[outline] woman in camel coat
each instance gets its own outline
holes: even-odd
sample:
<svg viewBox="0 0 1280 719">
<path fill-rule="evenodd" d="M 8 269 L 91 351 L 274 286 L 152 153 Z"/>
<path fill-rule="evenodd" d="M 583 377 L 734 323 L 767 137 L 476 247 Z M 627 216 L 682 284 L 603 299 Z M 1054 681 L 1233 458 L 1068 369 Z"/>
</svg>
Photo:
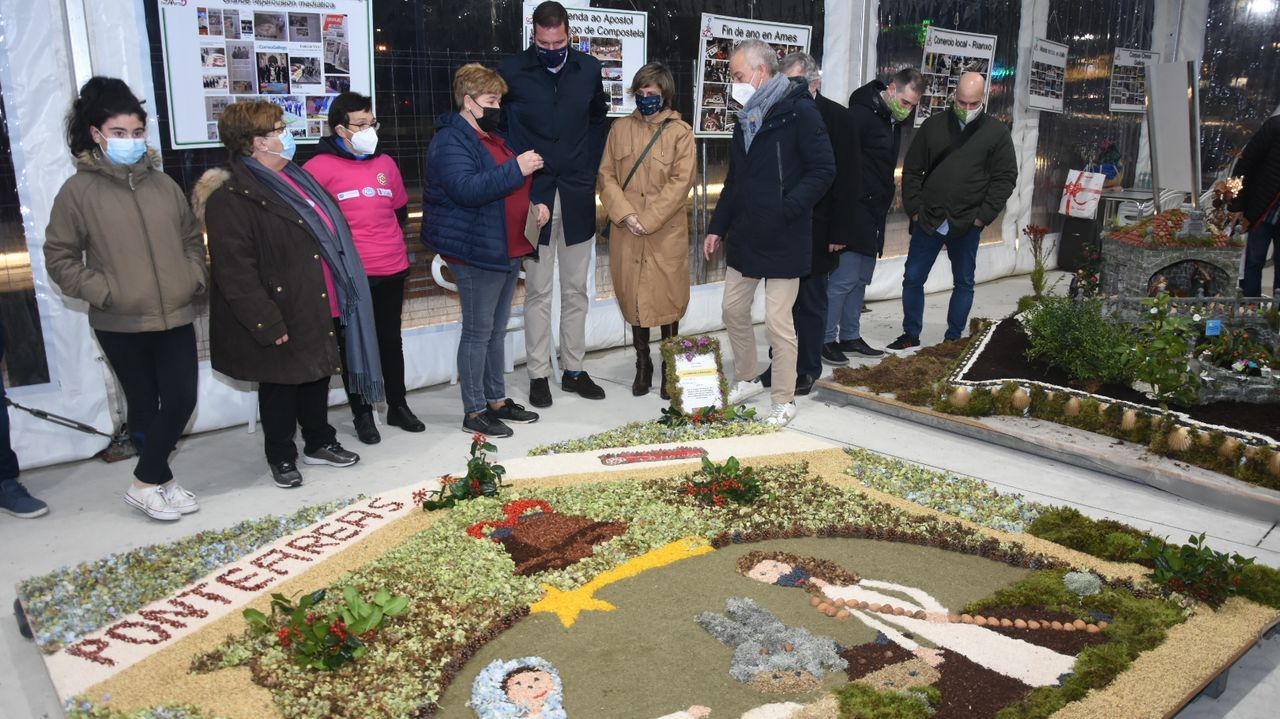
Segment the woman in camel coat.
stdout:
<svg viewBox="0 0 1280 719">
<path fill-rule="evenodd" d="M 689 297 L 689 228 L 686 200 L 694 181 L 695 163 L 693 130 L 671 106 L 675 96 L 674 80 L 669 70 L 660 63 L 648 63 L 636 73 L 629 91 L 636 99 L 637 109 L 632 115 L 614 121 L 606 144 L 598 178 L 598 193 L 610 221 L 610 273 L 623 318 L 632 326 L 632 336 L 637 355 L 633 395 L 640 396 L 648 393 L 654 369 L 649 352 L 650 327 L 661 327 L 662 339 L 678 335 L 678 322 L 687 308 Z M 637 168 L 642 152 L 658 132 L 658 138 Z M 626 179 L 635 166 L 635 173 L 628 184 Z M 664 384 L 660 396 L 669 398 Z"/>
</svg>

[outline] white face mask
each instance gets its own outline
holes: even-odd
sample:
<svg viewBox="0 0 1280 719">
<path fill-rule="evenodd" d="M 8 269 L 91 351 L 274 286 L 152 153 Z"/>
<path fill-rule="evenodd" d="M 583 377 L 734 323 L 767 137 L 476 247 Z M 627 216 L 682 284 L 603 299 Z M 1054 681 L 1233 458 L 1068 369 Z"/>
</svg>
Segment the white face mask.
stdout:
<svg viewBox="0 0 1280 719">
<path fill-rule="evenodd" d="M 744 107 L 755 93 L 756 89 L 753 84 L 757 72 L 753 72 L 751 81 L 743 83 L 739 82 L 732 83 L 731 90 L 731 97 Z"/>
<path fill-rule="evenodd" d="M 374 154 L 378 141 L 377 130 L 371 126 L 352 134 L 349 141 L 352 149 L 356 154 L 365 155 Z"/>
</svg>

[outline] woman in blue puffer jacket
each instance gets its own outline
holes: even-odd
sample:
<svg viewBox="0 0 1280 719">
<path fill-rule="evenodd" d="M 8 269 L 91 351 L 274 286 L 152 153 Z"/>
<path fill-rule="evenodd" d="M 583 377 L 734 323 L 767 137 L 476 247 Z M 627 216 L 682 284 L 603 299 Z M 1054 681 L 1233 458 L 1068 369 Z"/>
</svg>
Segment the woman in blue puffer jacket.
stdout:
<svg viewBox="0 0 1280 719">
<path fill-rule="evenodd" d="M 458 371 L 464 408 L 463 430 L 493 437 L 511 437 L 512 431 L 506 423 L 533 423 L 539 417 L 505 396 L 503 340 L 522 259 L 536 252 L 530 240 L 551 217 L 546 204 L 530 205 L 530 176 L 543 167 L 543 158 L 532 150 L 516 156 L 498 133 L 501 97 L 507 92 L 507 84 L 497 72 L 474 63 L 460 67 L 454 79 L 454 95 L 459 111 L 445 114 L 437 121 L 437 132 L 428 149 L 424 192 L 422 238 L 429 249 L 441 255 L 450 267 L 458 289 L 463 318 L 458 354 Z"/>
</svg>

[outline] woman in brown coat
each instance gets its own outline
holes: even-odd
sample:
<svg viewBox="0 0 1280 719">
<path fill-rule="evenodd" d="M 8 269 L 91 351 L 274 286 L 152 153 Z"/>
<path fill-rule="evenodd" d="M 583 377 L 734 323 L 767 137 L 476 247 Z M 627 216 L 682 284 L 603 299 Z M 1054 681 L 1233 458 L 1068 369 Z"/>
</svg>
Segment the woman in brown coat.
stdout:
<svg viewBox="0 0 1280 719">
<path fill-rule="evenodd" d="M 669 70 L 660 63 L 648 63 L 636 73 L 629 91 L 636 99 L 637 111 L 614 122 L 606 144 L 598 178 L 598 193 L 613 226 L 610 232 L 610 272 L 623 318 L 632 326 L 632 336 L 637 355 L 633 395 L 646 395 L 652 382 L 653 366 L 649 351 L 650 327 L 660 327 L 663 339 L 678 335 L 678 322 L 688 306 L 690 286 L 688 266 L 689 231 L 686 200 L 694 179 L 695 163 L 693 130 L 671 106 L 675 98 L 674 80 Z M 670 398 L 664 383 L 660 396 Z M 657 135 L 647 154 L 640 158 Z"/>
<path fill-rule="evenodd" d="M 193 203 L 197 216 L 207 228 L 212 276 L 210 299 L 210 351 L 212 368 L 235 379 L 257 383 L 266 457 L 277 486 L 288 488 L 302 485 L 293 435 L 300 424 L 304 441 L 303 463 L 345 467 L 356 463 L 360 456 L 341 447 L 326 416 L 330 376 L 344 372 L 333 325 L 336 318 L 345 326 L 346 358 L 351 386 L 370 402 L 382 401 L 383 393 L 368 284 L 346 222 L 336 202 L 313 177 L 291 162 L 295 145 L 278 106 L 262 101 L 232 103 L 219 120 L 219 136 L 231 155 L 227 167 L 207 171 L 195 188 Z"/>
</svg>

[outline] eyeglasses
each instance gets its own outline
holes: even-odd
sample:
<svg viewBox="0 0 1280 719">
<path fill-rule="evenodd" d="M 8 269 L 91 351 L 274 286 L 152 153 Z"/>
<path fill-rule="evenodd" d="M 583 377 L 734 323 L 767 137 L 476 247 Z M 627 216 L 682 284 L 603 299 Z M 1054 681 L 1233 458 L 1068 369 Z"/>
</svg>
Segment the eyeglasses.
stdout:
<svg viewBox="0 0 1280 719">
<path fill-rule="evenodd" d="M 368 128 L 372 128 L 376 130 L 380 129 L 380 122 L 375 119 L 374 121 L 366 123 L 350 123 L 346 126 L 354 132 L 358 132 Z"/>
<path fill-rule="evenodd" d="M 287 128 L 282 124 L 274 127 L 272 131 L 266 133 L 265 137 L 277 137 L 281 135 Z"/>
</svg>

